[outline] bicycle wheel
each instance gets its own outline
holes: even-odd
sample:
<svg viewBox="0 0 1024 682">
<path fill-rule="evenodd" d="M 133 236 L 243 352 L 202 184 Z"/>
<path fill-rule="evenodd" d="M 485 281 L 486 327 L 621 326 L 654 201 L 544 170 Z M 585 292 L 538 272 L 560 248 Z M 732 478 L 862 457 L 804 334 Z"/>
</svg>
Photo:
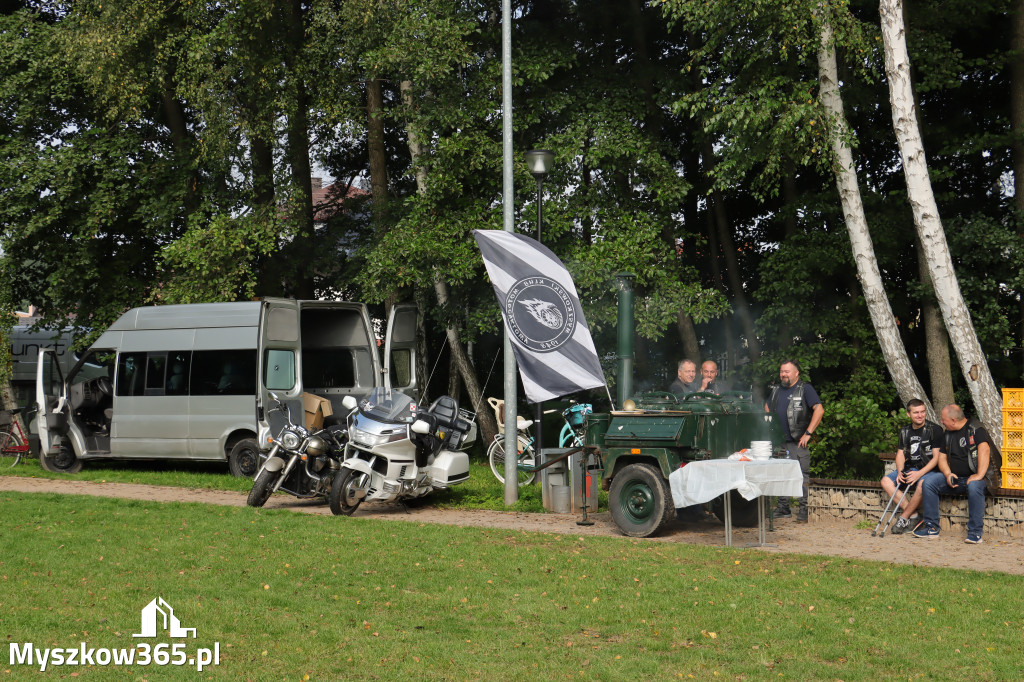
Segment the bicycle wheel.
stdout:
<svg viewBox="0 0 1024 682">
<path fill-rule="evenodd" d="M 0 429 L 0 469 L 13 467 L 18 463 L 23 452 L 24 445 L 18 434 L 6 428 Z"/>
<path fill-rule="evenodd" d="M 498 480 L 504 483 L 505 463 L 504 438 L 500 437 L 492 443 L 488 450 L 488 458 L 492 472 Z M 519 451 L 518 458 L 518 464 L 534 466 L 536 462 L 532 445 L 527 439 L 519 435 L 517 446 Z M 535 480 L 536 472 L 518 469 L 518 486 L 528 485 Z"/>
</svg>

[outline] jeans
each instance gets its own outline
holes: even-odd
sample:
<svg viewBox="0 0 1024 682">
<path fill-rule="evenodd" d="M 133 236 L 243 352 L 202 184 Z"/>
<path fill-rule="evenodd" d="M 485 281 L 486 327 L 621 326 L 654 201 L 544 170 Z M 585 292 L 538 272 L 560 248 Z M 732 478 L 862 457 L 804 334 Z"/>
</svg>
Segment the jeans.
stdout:
<svg viewBox="0 0 1024 682">
<path fill-rule="evenodd" d="M 937 528 L 939 527 L 939 495 L 945 494 L 960 495 L 967 494 L 969 518 L 967 529 L 969 535 L 981 536 L 983 531 L 983 524 L 985 511 L 985 496 L 987 484 L 984 478 L 978 481 L 966 483 L 967 477 L 961 477 L 956 487 L 949 486 L 944 475 L 940 472 L 930 472 L 921 479 L 923 490 L 923 517 L 925 522 Z"/>
<path fill-rule="evenodd" d="M 807 501 L 809 482 L 809 462 L 810 456 L 809 449 L 800 447 L 796 442 L 786 441 L 785 446 L 787 449 L 789 459 L 794 459 L 798 461 L 803 477 L 802 495 L 799 501 L 799 514 L 805 516 L 808 510 Z M 780 497 L 778 500 L 778 508 L 782 510 L 790 510 L 790 499 Z"/>
</svg>

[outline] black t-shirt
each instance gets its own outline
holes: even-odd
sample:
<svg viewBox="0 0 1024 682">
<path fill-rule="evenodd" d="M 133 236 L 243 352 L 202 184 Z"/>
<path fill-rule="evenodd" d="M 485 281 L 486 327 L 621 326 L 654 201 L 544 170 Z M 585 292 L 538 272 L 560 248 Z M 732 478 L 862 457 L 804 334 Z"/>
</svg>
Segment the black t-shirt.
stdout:
<svg viewBox="0 0 1024 682">
<path fill-rule="evenodd" d="M 926 420 L 920 429 L 914 429 L 911 424 L 900 429 L 898 449 L 903 450 L 905 458 L 905 468 L 910 469 L 922 469 L 930 462 L 933 448 L 942 447 L 943 431 L 937 424 Z"/>
<path fill-rule="evenodd" d="M 968 454 L 971 449 L 981 443 L 988 443 L 990 450 L 990 461 L 994 446 L 990 437 L 984 427 L 980 426 L 975 427 L 973 438 L 970 434 L 970 424 L 965 424 L 961 429 L 951 432 L 947 432 L 946 437 L 940 441 L 940 450 L 946 453 L 949 466 L 952 473 L 958 477 L 965 479 L 973 474 L 969 465 Z M 949 446 L 947 451 L 946 447 L 947 442 Z"/>
</svg>

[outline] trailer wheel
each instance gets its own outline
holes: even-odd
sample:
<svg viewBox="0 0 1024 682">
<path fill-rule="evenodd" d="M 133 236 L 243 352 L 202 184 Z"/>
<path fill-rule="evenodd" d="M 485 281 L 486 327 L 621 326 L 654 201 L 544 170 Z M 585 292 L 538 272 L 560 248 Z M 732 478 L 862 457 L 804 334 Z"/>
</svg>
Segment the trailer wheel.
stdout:
<svg viewBox="0 0 1024 682">
<path fill-rule="evenodd" d="M 675 515 L 675 511 L 668 482 L 661 474 L 660 470 L 649 464 L 630 464 L 615 474 L 610 487 L 609 496 L 609 506 L 613 520 L 623 534 L 633 537 L 647 537 L 656 533 Z"/>
<path fill-rule="evenodd" d="M 759 497 L 749 501 L 737 494 L 732 496 L 731 502 L 732 522 L 733 527 L 757 527 L 758 519 L 757 504 Z M 724 523 L 725 519 L 724 502 L 724 494 L 714 499 L 711 503 L 712 511 L 718 519 Z"/>
</svg>

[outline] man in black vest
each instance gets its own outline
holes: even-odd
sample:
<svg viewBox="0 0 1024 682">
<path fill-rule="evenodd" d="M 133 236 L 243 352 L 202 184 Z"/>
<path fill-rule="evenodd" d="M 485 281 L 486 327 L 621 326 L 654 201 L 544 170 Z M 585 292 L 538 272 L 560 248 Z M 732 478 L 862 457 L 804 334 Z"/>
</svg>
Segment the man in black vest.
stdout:
<svg viewBox="0 0 1024 682">
<path fill-rule="evenodd" d="M 966 544 L 981 544 L 985 509 L 985 496 L 988 485 L 986 478 L 990 465 L 998 456 L 998 452 L 985 428 L 979 424 L 970 423 L 959 406 L 952 404 L 942 409 L 941 420 L 946 433 L 940 444 L 938 471 L 930 473 L 922 480 L 923 496 L 922 500 L 924 523 L 914 531 L 913 536 L 919 538 L 934 538 L 939 536 L 939 494 L 968 495 L 968 518 Z"/>
<path fill-rule="evenodd" d="M 796 521 L 804 522 L 808 520 L 807 498 L 809 482 L 809 443 L 824 414 L 824 409 L 820 399 L 813 386 L 799 379 L 800 369 L 796 360 L 787 360 L 781 363 L 779 373 L 781 385 L 772 388 L 765 406 L 765 412 L 774 412 L 783 428 L 789 458 L 798 460 L 803 474 L 803 489 Z M 779 498 L 774 514 L 776 518 L 792 517 L 788 498 Z"/>
<path fill-rule="evenodd" d="M 936 469 L 938 462 L 938 454 L 943 436 L 943 432 L 940 426 L 927 420 L 927 409 L 923 401 L 915 398 L 907 402 L 907 412 L 912 424 L 901 427 L 895 461 L 896 468 L 881 479 L 882 488 L 890 498 L 897 492 L 897 486 L 913 486 L 926 474 Z M 913 496 L 908 498 L 902 492 L 902 513 L 891 531 L 895 536 L 910 529 L 910 518 L 920 505 L 922 497 L 922 486 L 918 485 Z"/>
</svg>

